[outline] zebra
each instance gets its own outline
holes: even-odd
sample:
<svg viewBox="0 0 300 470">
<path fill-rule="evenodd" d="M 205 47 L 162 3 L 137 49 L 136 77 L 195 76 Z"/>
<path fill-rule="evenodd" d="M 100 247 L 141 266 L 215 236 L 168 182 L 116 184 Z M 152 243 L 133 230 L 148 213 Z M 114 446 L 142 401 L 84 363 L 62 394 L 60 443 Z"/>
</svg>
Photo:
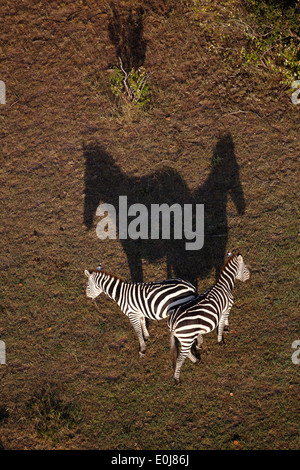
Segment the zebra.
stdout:
<svg viewBox="0 0 300 470">
<path fill-rule="evenodd" d="M 189 301 L 197 296 L 197 290 L 191 283 L 178 278 L 146 283 L 129 283 L 116 276 L 109 274 L 99 265 L 96 270 L 90 271 L 86 269 L 84 272 L 88 279 L 86 289 L 86 297 L 94 299 L 103 292 L 109 297 L 117 303 L 122 312 L 128 316 L 130 321 L 139 340 L 139 356 L 144 356 L 146 347 L 145 340 L 149 338 L 149 334 L 146 323 L 146 318 L 152 320 L 158 320 L 166 318 L 181 304 Z"/>
<path fill-rule="evenodd" d="M 228 318 L 233 302 L 233 297 L 232 293 L 236 279 L 245 282 L 250 278 L 250 272 L 244 262 L 241 254 L 237 251 L 228 254 L 228 259 L 221 270 L 219 276 L 217 283 L 195 299 L 192 300 L 187 304 L 179 306 L 168 318 L 168 324 L 171 333 L 170 338 L 170 345 L 173 356 L 174 368 L 174 379 L 176 384 L 180 384 L 180 370 L 187 356 L 194 363 L 200 360 L 193 354 L 195 345 L 197 350 L 201 348 L 203 341 L 202 335 L 206 334 L 218 327 L 218 344 L 224 343 L 223 334 L 224 327 L 228 325 Z M 180 354 L 178 350 L 179 342 L 181 347 Z"/>
</svg>

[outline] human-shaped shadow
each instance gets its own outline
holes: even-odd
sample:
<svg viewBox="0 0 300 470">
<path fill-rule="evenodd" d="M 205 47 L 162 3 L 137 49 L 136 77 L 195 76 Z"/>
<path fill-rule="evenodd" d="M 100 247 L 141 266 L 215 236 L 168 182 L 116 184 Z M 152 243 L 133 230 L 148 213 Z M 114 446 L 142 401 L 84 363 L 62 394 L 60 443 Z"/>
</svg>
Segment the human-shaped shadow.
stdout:
<svg viewBox="0 0 300 470">
<path fill-rule="evenodd" d="M 127 256 L 132 282 L 143 282 L 142 259 L 153 262 L 166 257 L 166 277 L 180 277 L 191 282 L 197 287 L 197 280 L 205 277 L 215 268 L 217 277 L 224 261 L 228 236 L 227 209 L 226 211 L 228 195 L 232 197 L 239 214 L 243 214 L 245 207 L 245 201 L 239 175 L 239 168 L 236 160 L 232 136 L 228 134 L 219 139 L 212 156 L 211 171 L 206 181 L 195 191 L 191 192 L 182 177 L 173 168 L 165 168 L 141 177 L 131 176 L 122 171 L 110 155 L 97 144 L 84 145 L 85 169 L 85 184 L 84 223 L 88 230 L 95 226 L 94 219 L 98 205 L 102 203 L 109 203 L 115 207 L 117 214 L 117 227 L 119 223 L 118 216 L 119 196 L 127 196 L 127 206 L 137 203 L 145 205 L 150 213 L 152 204 L 180 204 L 183 208 L 183 204 L 204 204 L 204 247 L 199 250 L 186 250 L 186 239 L 174 239 L 172 228 L 170 239 L 124 239 L 120 240 Z"/>
<path fill-rule="evenodd" d="M 146 42 L 143 37 L 143 8 L 138 5 L 135 9 L 131 8 L 125 13 L 118 10 L 115 4 L 111 2 L 110 6 L 111 16 L 108 27 L 108 32 L 110 40 L 115 47 L 117 58 L 121 58 L 123 67 L 128 74 L 132 68 L 137 69 L 143 65 L 144 63 L 146 51 Z"/>
<path fill-rule="evenodd" d="M 225 256 L 228 237 L 227 204 L 228 196 L 232 198 L 239 216 L 244 213 L 246 206 L 244 195 L 239 175 L 239 167 L 235 156 L 234 145 L 231 134 L 227 133 L 219 139 L 214 149 L 211 161 L 211 170 L 207 179 L 199 188 L 190 195 L 190 201 L 194 204 L 204 204 L 204 247 L 197 253 L 190 251 L 186 251 L 179 259 L 175 244 L 170 244 L 168 252 L 168 265 L 172 266 L 174 270 L 179 276 L 189 279 L 189 273 L 200 278 L 204 278 L 210 273 L 211 269 L 215 269 L 216 281 L 223 265 Z M 190 278 L 191 283 L 194 280 Z"/>
</svg>

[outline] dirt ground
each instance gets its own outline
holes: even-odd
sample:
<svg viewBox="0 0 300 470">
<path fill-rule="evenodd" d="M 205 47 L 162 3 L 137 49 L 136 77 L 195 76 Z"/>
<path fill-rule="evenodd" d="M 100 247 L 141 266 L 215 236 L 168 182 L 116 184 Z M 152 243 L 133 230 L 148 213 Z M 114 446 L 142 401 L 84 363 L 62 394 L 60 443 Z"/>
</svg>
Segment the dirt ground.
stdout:
<svg viewBox="0 0 300 470">
<path fill-rule="evenodd" d="M 6 83 L 6 104 L 0 104 L 1 186 L 1 292 L 0 337 L 6 348 L 6 363 L 0 365 L 0 446 L 8 450 L 69 449 L 158 450 L 275 449 L 299 449 L 299 366 L 292 361 L 293 343 L 299 339 L 299 244 L 298 240 L 299 142 L 299 106 L 292 103 L 290 88 L 281 84 L 279 75 L 262 66 L 246 66 L 240 51 L 246 42 L 244 25 L 248 17 L 238 2 L 204 2 L 200 10 L 193 2 L 149 1 L 140 2 L 50 1 L 10 1 L 0 7 L 1 65 L 0 79 Z M 85 298 L 84 268 L 95 268 L 100 260 L 106 270 L 129 281 L 151 281 L 179 275 L 195 283 L 200 293 L 214 283 L 227 251 L 238 246 L 252 272 L 250 283 L 237 285 L 226 344 L 218 348 L 214 332 L 205 338 L 201 363 L 195 366 L 186 361 L 182 369 L 182 385 L 174 386 L 167 322 L 151 322 L 146 356 L 139 359 L 137 339 L 128 320 L 111 300 L 103 295 L 95 303 Z M 205 242 L 202 250 L 188 252 L 180 242 L 101 240 L 96 236 L 96 209 L 100 202 L 117 205 L 119 196 L 128 195 L 128 203 L 203 203 L 205 211 Z M 109 88 L 112 71 L 121 55 L 125 67 L 144 67 L 149 74 L 150 106 L 144 110 L 116 101 Z"/>
</svg>

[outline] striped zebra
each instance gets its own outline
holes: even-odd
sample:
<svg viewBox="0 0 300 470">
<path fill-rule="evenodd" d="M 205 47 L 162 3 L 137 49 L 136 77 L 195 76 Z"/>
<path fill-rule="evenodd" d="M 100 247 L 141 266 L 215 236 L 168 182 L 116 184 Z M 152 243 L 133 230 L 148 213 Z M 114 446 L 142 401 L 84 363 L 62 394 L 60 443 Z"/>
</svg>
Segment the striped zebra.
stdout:
<svg viewBox="0 0 300 470">
<path fill-rule="evenodd" d="M 223 334 L 224 326 L 228 326 L 228 318 L 233 302 L 233 297 L 232 293 L 236 279 L 244 282 L 250 278 L 250 272 L 244 262 L 242 255 L 237 252 L 228 253 L 228 259 L 220 273 L 217 283 L 205 292 L 187 304 L 178 307 L 170 316 L 168 320 L 168 325 L 171 332 L 171 349 L 173 357 L 175 371 L 174 376 L 175 383 L 179 384 L 180 372 L 181 368 L 187 356 L 193 362 L 197 362 L 198 360 L 193 353 L 195 345 L 199 351 L 203 342 L 203 336 L 218 327 L 218 343 L 223 344 Z M 180 354 L 178 348 L 180 342 Z"/>
<path fill-rule="evenodd" d="M 91 271 L 85 270 L 85 274 L 88 278 L 86 290 L 86 297 L 94 299 L 103 292 L 109 297 L 117 303 L 123 313 L 127 315 L 137 335 L 139 342 L 139 353 L 142 357 L 145 353 L 145 341 L 149 336 L 146 324 L 146 319 L 159 320 L 167 317 L 181 304 L 189 301 L 197 296 L 196 288 L 189 282 L 179 279 L 170 279 L 159 282 L 141 283 L 132 283 L 126 282 L 118 277 L 109 274 L 99 266 L 96 270 Z"/>
</svg>

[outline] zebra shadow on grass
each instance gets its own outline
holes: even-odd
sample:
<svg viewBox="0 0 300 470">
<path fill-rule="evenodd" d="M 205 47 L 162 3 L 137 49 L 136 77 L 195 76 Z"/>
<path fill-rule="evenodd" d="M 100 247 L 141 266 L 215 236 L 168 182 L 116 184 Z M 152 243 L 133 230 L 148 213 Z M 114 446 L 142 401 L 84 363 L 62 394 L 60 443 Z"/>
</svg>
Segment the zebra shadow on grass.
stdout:
<svg viewBox="0 0 300 470">
<path fill-rule="evenodd" d="M 217 277 L 224 263 L 228 234 L 227 207 L 228 195 L 232 198 L 238 214 L 244 214 L 246 205 L 239 174 L 239 167 L 235 155 L 233 141 L 230 132 L 219 139 L 214 149 L 211 161 L 211 170 L 205 182 L 194 191 L 190 191 L 186 183 L 179 173 L 173 169 L 168 167 L 140 177 L 129 175 L 122 171 L 110 154 L 97 143 L 83 146 L 85 162 L 85 179 L 84 224 L 88 230 L 96 226 L 95 216 L 98 205 L 102 203 L 112 204 L 116 208 L 117 216 L 117 228 L 119 223 L 118 216 L 119 196 L 127 196 L 128 207 L 136 202 L 147 206 L 150 215 L 150 204 L 181 204 L 204 204 L 204 247 L 200 250 L 186 250 L 186 239 L 172 239 L 167 240 L 139 239 L 135 240 L 127 239 L 120 240 L 128 261 L 132 282 L 143 282 L 142 259 L 153 262 L 166 258 L 166 277 L 180 277 L 191 282 L 197 287 L 197 281 L 207 276 L 214 268 Z"/>
</svg>

